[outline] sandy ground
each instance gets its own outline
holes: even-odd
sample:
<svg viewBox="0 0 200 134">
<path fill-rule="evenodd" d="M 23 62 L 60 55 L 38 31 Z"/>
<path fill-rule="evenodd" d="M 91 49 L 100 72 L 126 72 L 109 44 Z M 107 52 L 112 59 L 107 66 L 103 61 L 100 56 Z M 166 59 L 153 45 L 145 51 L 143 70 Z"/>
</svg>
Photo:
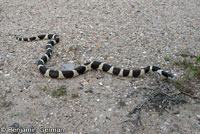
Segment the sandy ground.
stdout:
<svg viewBox="0 0 200 134">
<path fill-rule="evenodd" d="M 61 80 L 47 78 L 42 76 L 37 69 L 37 60 L 44 54 L 46 41 L 30 42 L 16 42 L 14 35 L 25 37 L 48 33 L 54 33 L 60 36 L 61 42 L 53 48 L 53 55 L 47 66 L 51 68 L 60 69 L 63 64 L 72 63 L 78 65 L 93 60 L 97 60 L 109 63 L 116 66 L 130 69 L 150 65 L 157 65 L 180 76 L 185 72 L 173 65 L 173 61 L 179 58 L 177 55 L 184 51 L 197 55 L 200 53 L 200 0 L 142 0 L 138 1 L 134 0 L 123 1 L 117 0 L 104 1 L 104 0 L 35 0 L 0 0 L 0 105 L 0 126 L 7 128 L 12 125 L 17 123 L 23 128 L 33 128 L 37 130 L 37 133 L 42 133 L 39 127 L 50 128 L 63 128 L 65 133 L 89 133 L 93 134 L 118 133 L 125 133 L 129 134 L 134 126 L 129 123 L 122 123 L 125 121 L 136 117 L 128 117 L 127 114 L 138 104 L 143 100 L 143 95 L 148 93 L 150 89 L 154 89 L 162 84 L 160 75 L 154 74 L 150 74 L 146 76 L 135 79 L 129 78 L 122 78 L 98 71 L 92 71 L 73 79 Z M 144 128 L 136 128 L 133 133 L 144 134 L 158 133 L 165 134 L 170 133 L 179 134 L 198 134 L 200 131 L 200 105 L 189 103 L 191 104 L 180 105 L 175 108 L 178 114 L 173 114 L 174 111 L 168 113 L 166 112 L 160 117 L 156 111 L 144 111 L 142 120 Z M 52 91 L 59 88 L 64 85 L 68 94 L 57 98 L 52 96 Z M 167 54 L 169 61 L 164 59 Z M 125 106 L 120 105 L 123 100 Z M 131 93 L 131 97 L 126 97 Z M 165 86 L 175 87 L 163 84 Z"/>
</svg>

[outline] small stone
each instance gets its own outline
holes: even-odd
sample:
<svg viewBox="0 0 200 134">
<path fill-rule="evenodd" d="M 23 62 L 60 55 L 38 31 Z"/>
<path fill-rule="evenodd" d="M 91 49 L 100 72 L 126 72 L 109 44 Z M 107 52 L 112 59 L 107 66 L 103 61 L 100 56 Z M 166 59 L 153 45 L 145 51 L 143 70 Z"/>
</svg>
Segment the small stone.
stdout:
<svg viewBox="0 0 200 134">
<path fill-rule="evenodd" d="M 116 117 L 118 117 L 119 116 L 117 112 L 113 112 L 113 116 Z"/>
<path fill-rule="evenodd" d="M 10 126 L 11 127 L 15 129 L 16 129 L 20 127 L 19 123 L 15 123 Z"/>
<path fill-rule="evenodd" d="M 101 99 L 97 99 L 97 102 L 101 101 L 99 100 Z"/>
<path fill-rule="evenodd" d="M 141 53 L 146 54 L 145 50 L 144 52 Z"/>
<path fill-rule="evenodd" d="M 110 86 L 106 86 L 107 89 L 110 89 Z"/>
<path fill-rule="evenodd" d="M 91 90 L 86 90 L 85 93 L 93 93 L 93 90 L 89 89 Z"/>
<path fill-rule="evenodd" d="M 10 74 L 6 74 L 3 76 L 8 77 L 10 76 Z"/>
<path fill-rule="evenodd" d="M 152 114 L 152 118 L 156 117 L 156 114 Z"/>
<path fill-rule="evenodd" d="M 109 112 L 112 111 L 112 108 L 109 108 L 108 110 Z"/>
<path fill-rule="evenodd" d="M 85 33 L 81 31 L 80 30 L 80 34 L 84 35 L 83 34 Z"/>
<path fill-rule="evenodd" d="M 75 68 L 75 65 L 70 63 L 71 64 L 65 64 L 61 66 L 61 70 L 63 71 L 72 70 Z"/>
<path fill-rule="evenodd" d="M 26 87 L 24 87 L 24 90 L 28 90 L 28 88 Z"/>
<path fill-rule="evenodd" d="M 85 79 L 82 83 L 81 81 L 81 85 L 84 86 L 89 84 Z"/>
<path fill-rule="evenodd" d="M 0 75 L 4 74 L 2 73 L 4 72 L 0 71 Z"/>
<path fill-rule="evenodd" d="M 101 82 L 98 84 L 102 86 L 104 84 Z"/>
<path fill-rule="evenodd" d="M 16 85 L 19 87 L 22 87 L 23 85 L 24 84 L 20 83 Z"/>
<path fill-rule="evenodd" d="M 165 125 L 161 126 L 162 131 L 163 130 L 166 130 L 168 128 L 166 127 L 168 126 Z"/>
<path fill-rule="evenodd" d="M 92 53 L 92 50 L 89 50 L 85 52 L 89 55 Z"/>
<path fill-rule="evenodd" d="M 181 113 L 180 112 L 178 109 L 175 109 L 175 110 L 171 113 L 176 115 Z"/>
<path fill-rule="evenodd" d="M 8 52 L 13 53 L 15 52 L 14 48 L 10 48 L 9 47 Z"/>
<path fill-rule="evenodd" d="M 72 45 L 68 47 L 68 51 L 72 51 L 73 50 L 73 46 Z"/>
<path fill-rule="evenodd" d="M 179 129 L 179 125 L 175 123 L 174 122 L 173 126 L 175 129 Z"/>
<path fill-rule="evenodd" d="M 197 118 L 200 122 L 200 115 L 197 115 Z"/>
</svg>

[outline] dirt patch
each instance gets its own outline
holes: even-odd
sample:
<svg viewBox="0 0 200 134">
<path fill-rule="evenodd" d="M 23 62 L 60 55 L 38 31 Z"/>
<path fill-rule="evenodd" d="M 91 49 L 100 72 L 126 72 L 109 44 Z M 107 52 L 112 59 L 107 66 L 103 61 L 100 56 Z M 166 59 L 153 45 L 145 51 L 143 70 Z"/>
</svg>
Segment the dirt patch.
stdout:
<svg viewBox="0 0 200 134">
<path fill-rule="evenodd" d="M 54 127 L 64 133 L 156 133 L 188 133 L 197 134 L 200 130 L 200 108 L 198 99 L 200 88 L 199 76 L 200 36 L 199 17 L 200 19 L 200 2 L 196 0 L 189 1 L 185 0 L 181 1 L 171 0 L 156 1 L 152 0 L 148 1 L 143 0 L 139 1 L 123 1 L 117 0 L 113 1 L 59 0 L 54 1 L 34 0 L 29 1 L 21 0 L 0 0 L 0 41 L 1 45 L 0 56 L 0 126 L 8 128 L 27 128 L 35 130 L 38 133 L 52 130 Z M 91 71 L 76 78 L 64 80 L 50 79 L 42 76 L 37 69 L 37 61 L 44 54 L 46 41 L 28 42 L 19 42 L 15 41 L 15 35 L 22 37 L 31 36 L 48 33 L 58 34 L 62 41 L 53 47 L 53 54 L 50 61 L 46 65 L 50 68 L 60 69 L 63 64 L 71 63 L 79 65 L 88 61 L 96 60 L 108 63 L 119 67 L 132 69 L 151 65 L 155 65 L 176 74 L 178 79 L 173 81 L 167 81 L 157 74 L 152 73 L 136 79 L 116 77 L 109 74 L 98 71 Z M 138 118 L 137 114 L 133 114 L 130 118 L 129 113 L 145 99 L 146 95 L 153 95 L 157 90 L 163 91 L 179 91 L 186 99 L 188 103 L 175 105 L 167 112 L 164 110 L 161 116 L 158 109 L 153 109 L 141 110 L 141 117 L 142 127 L 134 125 L 132 120 Z M 52 128 L 48 130 L 43 128 Z"/>
</svg>

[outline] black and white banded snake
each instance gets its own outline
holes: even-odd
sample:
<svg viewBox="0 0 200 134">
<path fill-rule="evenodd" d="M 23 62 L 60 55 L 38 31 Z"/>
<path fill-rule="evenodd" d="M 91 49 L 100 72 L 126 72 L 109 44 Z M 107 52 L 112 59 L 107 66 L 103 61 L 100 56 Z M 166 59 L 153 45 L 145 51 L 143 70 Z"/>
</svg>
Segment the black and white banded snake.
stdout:
<svg viewBox="0 0 200 134">
<path fill-rule="evenodd" d="M 34 41 L 47 39 L 49 40 L 46 45 L 46 51 L 45 55 L 40 58 L 37 65 L 40 72 L 42 74 L 48 77 L 55 78 L 70 78 L 83 74 L 89 70 L 93 69 L 96 70 L 101 70 L 108 73 L 119 76 L 126 77 L 138 77 L 145 74 L 149 72 L 156 72 L 163 76 L 167 78 L 174 78 L 175 76 L 174 74 L 167 72 L 163 70 L 159 67 L 155 66 L 148 66 L 140 69 L 136 69 L 132 70 L 118 68 L 108 64 L 102 62 L 96 61 L 94 61 L 88 62 L 71 70 L 62 71 L 60 70 L 55 70 L 46 68 L 44 64 L 49 60 L 52 54 L 52 46 L 53 46 L 58 43 L 59 43 L 59 36 L 55 34 L 43 34 L 45 35 L 40 35 L 33 37 L 25 38 L 21 38 L 17 37 L 15 38 L 19 41 L 29 41 L 27 42 Z"/>
</svg>

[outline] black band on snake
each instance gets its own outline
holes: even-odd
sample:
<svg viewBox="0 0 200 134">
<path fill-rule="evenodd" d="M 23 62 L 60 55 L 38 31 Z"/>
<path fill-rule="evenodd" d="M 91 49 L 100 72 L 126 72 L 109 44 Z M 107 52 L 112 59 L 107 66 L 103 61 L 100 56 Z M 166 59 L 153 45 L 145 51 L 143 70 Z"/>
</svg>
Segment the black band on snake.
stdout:
<svg viewBox="0 0 200 134">
<path fill-rule="evenodd" d="M 105 63 L 97 61 L 94 61 L 88 62 L 80 66 L 79 66 L 72 70 L 63 71 L 50 69 L 46 68 L 44 64 L 50 59 L 52 52 L 52 46 L 53 46 L 58 43 L 59 43 L 59 36 L 55 34 L 47 34 L 43 35 L 39 35 L 34 37 L 25 38 L 21 38 L 17 37 L 15 38 L 19 41 L 29 41 L 27 42 L 33 41 L 46 39 L 51 40 L 46 43 L 46 54 L 40 58 L 37 65 L 38 65 L 38 69 L 40 72 L 42 74 L 48 77 L 55 78 L 70 78 L 83 74 L 89 70 L 93 69 L 96 70 L 98 69 L 111 74 L 124 77 L 138 77 L 147 73 L 151 71 L 154 72 L 156 72 L 163 76 L 167 78 L 173 78 L 176 76 L 171 73 L 164 71 L 160 68 L 156 66 L 148 66 L 144 68 L 132 70 L 123 69 L 115 67 Z"/>
</svg>

